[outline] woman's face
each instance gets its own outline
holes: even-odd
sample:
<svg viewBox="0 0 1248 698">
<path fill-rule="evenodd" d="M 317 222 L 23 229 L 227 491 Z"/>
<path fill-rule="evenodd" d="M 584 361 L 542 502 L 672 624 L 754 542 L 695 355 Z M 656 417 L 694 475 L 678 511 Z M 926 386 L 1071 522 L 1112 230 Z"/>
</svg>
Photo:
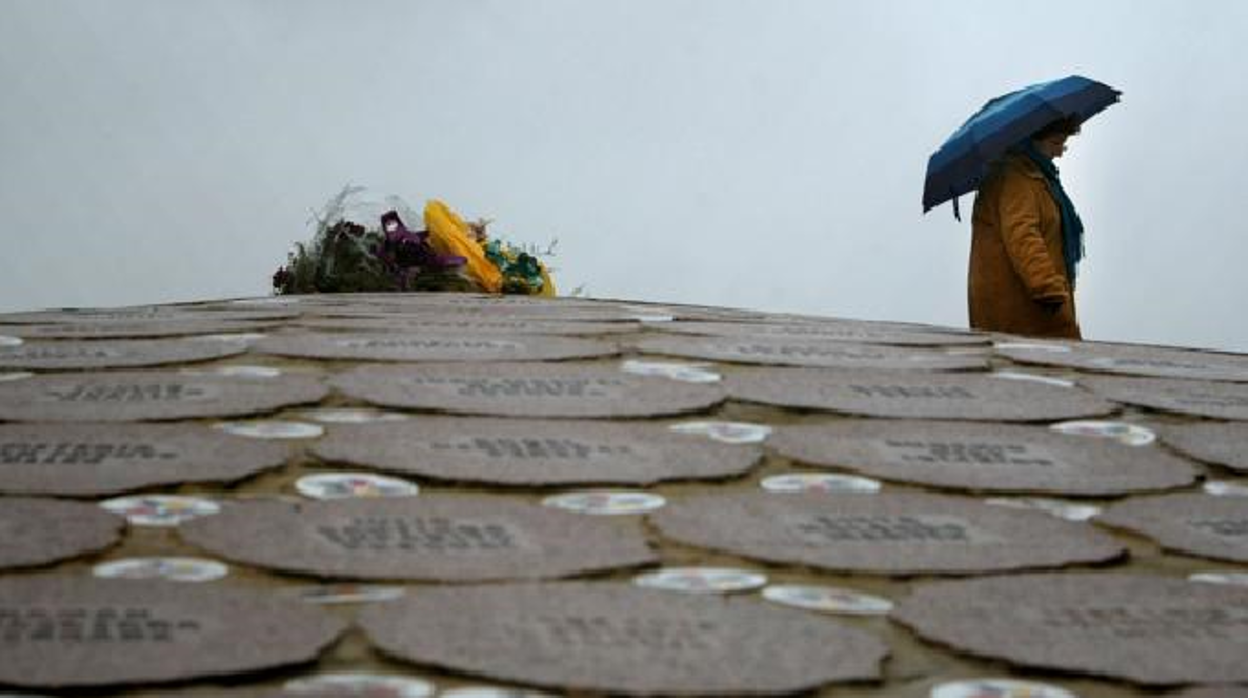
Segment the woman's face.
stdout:
<svg viewBox="0 0 1248 698">
<path fill-rule="evenodd" d="M 1036 150 L 1050 159 L 1054 159 L 1062 156 L 1066 149 L 1066 143 L 1069 137 L 1067 134 L 1055 134 L 1043 138 L 1034 140 Z"/>
</svg>

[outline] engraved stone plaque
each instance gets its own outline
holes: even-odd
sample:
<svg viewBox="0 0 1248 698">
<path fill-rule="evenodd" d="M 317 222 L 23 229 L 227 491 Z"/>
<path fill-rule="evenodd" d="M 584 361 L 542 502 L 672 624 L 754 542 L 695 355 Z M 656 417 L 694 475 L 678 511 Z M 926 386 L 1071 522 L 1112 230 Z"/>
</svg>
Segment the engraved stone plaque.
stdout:
<svg viewBox="0 0 1248 698">
<path fill-rule="evenodd" d="M 1238 562 L 1248 562 L 1248 497 L 1218 496 L 1203 494 L 1176 494 L 1136 499 L 1113 505 L 1096 518 L 1097 522 L 1138 532 L 1154 540 L 1167 549 L 1198 556 Z"/>
<path fill-rule="evenodd" d="M 113 424 L 0 424 L 0 492 L 73 496 L 106 495 L 152 486 L 199 482 L 232 482 L 284 464 L 288 454 L 285 446 L 230 436 L 199 425 Z"/>
<path fill-rule="evenodd" d="M 1110 677 L 1148 685 L 1248 681 L 1248 589 L 1219 585 L 1190 583 L 1183 579 L 1139 574 L 1035 574 L 924 584 L 898 605 L 892 617 L 930 640 L 964 652 L 1027 667 Z"/>
<path fill-rule="evenodd" d="M 104 511 L 94 504 L 48 499 L 15 497 L 0 499 L 0 569 L 41 565 L 104 549 L 117 542 L 125 525 L 124 519 Z M 0 629 L 0 646 L 4 645 L 3 631 Z M 0 606 L 4 605 L 4 598 L 0 594 Z M 0 663 L 5 654 L 0 651 Z"/>
<path fill-rule="evenodd" d="M 753 364 L 855 369 L 922 370 L 984 370 L 989 367 L 985 357 L 944 354 L 936 351 L 842 342 L 830 342 L 822 339 L 725 337 L 662 337 L 638 342 L 636 348 L 645 353 Z"/>
<path fill-rule="evenodd" d="M 76 341 L 30 342 L 14 347 L 0 347 L 0 367 L 42 370 L 64 370 L 115 367 L 135 367 L 210 360 L 240 354 L 247 350 L 244 344 L 201 342 L 181 340 L 151 340 L 147 341 Z"/>
<path fill-rule="evenodd" d="M 770 323 L 720 322 L 676 322 L 664 325 L 661 331 L 668 333 L 708 336 L 819 342 L 848 342 L 852 343 L 903 346 L 933 346 L 988 345 L 989 336 L 967 333 L 942 332 L 892 326 L 885 323 L 845 322 L 825 321 L 782 324 Z"/>
<path fill-rule="evenodd" d="M 81 324 L 134 323 L 184 321 L 272 322 L 297 317 L 298 312 L 283 310 L 222 310 L 206 312 L 199 306 L 131 306 L 111 308 L 89 308 L 73 310 L 54 310 L 8 313 L 0 313 L 0 324 Z"/>
<path fill-rule="evenodd" d="M 259 381 L 247 378 L 211 375 L 193 375 L 177 372 L 147 371 L 48 375 L 7 383 L 0 383 L 0 421 L 126 421 L 165 420 L 200 417 L 242 415 L 269 411 L 285 406 L 319 401 L 329 390 L 316 378 L 292 375 Z"/>
<path fill-rule="evenodd" d="M 985 492 L 1031 492 L 1094 496 L 1106 496 L 1187 486 L 1195 481 L 1196 472 L 1190 464 L 1153 447 L 1132 447 L 1113 440 L 1083 438 L 1054 433 L 1042 427 L 997 424 L 911 420 L 840 420 L 831 423 L 779 427 L 770 443 L 782 455 L 798 461 L 831 468 L 846 468 L 884 479 Z"/>
<path fill-rule="evenodd" d="M 568 690 L 630 695 L 670 695 L 776 694 L 810 690 L 831 682 L 875 679 L 888 648 L 872 635 L 818 615 L 766 605 L 758 601 L 673 593 L 618 584 L 557 583 L 426 589 L 386 606 L 363 610 L 359 621 L 374 644 L 386 653 L 418 663 L 501 680 Z"/>
<path fill-rule="evenodd" d="M 385 334 L 368 333 L 356 334 L 344 333 L 292 334 L 266 337 L 256 344 L 255 349 L 260 352 L 295 357 L 384 361 L 537 361 L 603 357 L 618 354 L 618 349 L 614 344 L 586 339 L 514 335 L 404 333 L 392 332 Z"/>
<path fill-rule="evenodd" d="M 444 479 L 512 485 L 572 484 L 647 484 L 671 479 L 722 478 L 743 475 L 762 458 L 758 446 L 729 445 L 675 434 L 661 425 L 598 422 L 578 420 L 520 420 L 426 417 L 409 421 L 337 426 L 311 449 L 320 459 Z"/>
<path fill-rule="evenodd" d="M 1080 382 L 1099 395 L 1121 403 L 1181 414 L 1217 419 L 1248 420 L 1248 384 L 1202 381 L 1192 381 L 1095 377 L 1083 377 Z"/>
<path fill-rule="evenodd" d="M 913 494 L 793 494 L 779 497 L 765 493 L 696 496 L 679 501 L 649 517 L 665 536 L 686 544 L 719 550 L 769 562 L 804 565 L 830 570 L 879 574 L 966 574 L 1102 562 L 1122 556 L 1124 546 L 1090 525 L 1064 521 L 1038 512 L 1010 510 L 959 497 Z"/>
<path fill-rule="evenodd" d="M 1070 344 L 1069 351 L 1059 352 L 1049 351 L 1042 348 L 1025 346 L 997 348 L 998 353 L 1020 363 L 1067 367 L 1096 372 L 1147 377 L 1248 382 L 1248 356 L 1129 345 L 1100 345 L 1092 343 Z"/>
<path fill-rule="evenodd" d="M 95 321 L 89 320 L 70 323 L 17 325 L 7 326 L 5 333 L 31 339 L 107 339 L 167 337 L 229 333 L 249 333 L 272 325 L 271 322 L 216 320 L 209 316 L 204 319 L 186 319 L 180 315 L 177 319 L 145 321 Z"/>
<path fill-rule="evenodd" d="M 344 630 L 343 622 L 319 609 L 277 596 L 223 585 L 187 585 L 158 580 L 123 580 L 44 575 L 0 579 L 0 684 L 46 689 L 178 681 L 252 671 L 311 661 Z"/>
<path fill-rule="evenodd" d="M 601 418 L 659 416 L 703 410 L 722 402 L 724 395 L 718 384 L 696 384 L 657 377 L 628 374 L 608 366 L 565 363 L 495 363 L 484 365 L 466 362 L 455 364 L 424 364 L 400 367 L 366 366 L 344 373 L 333 380 L 336 387 L 350 397 L 384 406 L 444 411 L 453 413 L 520 417 Z"/>
<path fill-rule="evenodd" d="M 409 579 L 439 581 L 474 581 L 551 578 L 647 564 L 655 559 L 636 522 L 592 520 L 499 496 L 422 495 L 418 497 L 340 500 L 297 504 L 257 501 L 240 503 L 215 516 L 184 524 L 178 531 L 184 540 L 227 559 L 289 572 L 350 579 Z"/>
<path fill-rule="evenodd" d="M 1179 425 L 1166 425 L 1158 427 L 1163 441 L 1169 445 L 1189 456 L 1205 462 L 1214 463 L 1242 473 L 1248 473 L 1248 423 L 1195 423 Z"/>
<path fill-rule="evenodd" d="M 820 409 L 876 417 L 1006 421 L 1044 421 L 1106 415 L 1114 411 L 1113 404 L 1079 390 L 1023 381 L 1008 380 L 979 375 L 936 374 L 910 371 L 860 371 L 790 368 L 738 368 L 726 372 L 725 384 L 730 396 L 736 399 L 785 407 Z"/>
</svg>

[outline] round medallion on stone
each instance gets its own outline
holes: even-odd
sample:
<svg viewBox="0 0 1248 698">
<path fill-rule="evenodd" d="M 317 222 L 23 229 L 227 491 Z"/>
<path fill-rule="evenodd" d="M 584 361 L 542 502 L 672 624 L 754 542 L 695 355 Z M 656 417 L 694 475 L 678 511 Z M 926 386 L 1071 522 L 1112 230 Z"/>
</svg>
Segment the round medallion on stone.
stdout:
<svg viewBox="0 0 1248 698">
<path fill-rule="evenodd" d="M 173 527 L 192 520 L 216 515 L 221 511 L 221 507 L 217 502 L 205 498 L 171 495 L 138 495 L 109 499 L 98 504 L 106 510 L 123 517 L 131 524 L 138 526 Z"/>
<path fill-rule="evenodd" d="M 918 494 L 831 494 L 774 496 L 766 493 L 692 496 L 649 516 L 664 535 L 679 542 L 770 562 L 802 565 L 830 570 L 879 574 L 967 574 L 1103 562 L 1120 557 L 1126 551 L 1120 543 L 1089 525 L 1068 522 L 1044 514 L 993 507 L 965 498 Z"/>
<path fill-rule="evenodd" d="M 946 682 L 934 686 L 929 694 L 929 698 L 1079 698 L 1076 694 L 1054 685 L 1022 680 L 994 678 L 981 678 Z"/>
<path fill-rule="evenodd" d="M 551 578 L 628 567 L 655 560 L 636 522 L 590 518 L 571 518 L 571 514 L 496 496 L 424 495 L 417 497 L 342 500 L 299 504 L 257 501 L 238 503 L 217 516 L 183 525 L 179 532 L 184 540 L 227 559 L 289 572 L 347 579 L 405 579 L 439 581 L 474 581 Z"/>
<path fill-rule="evenodd" d="M 892 617 L 927 639 L 964 652 L 1029 667 L 1110 677 L 1148 685 L 1248 681 L 1248 621 L 1248 589 L 1190 583 L 1182 579 L 1145 575 L 1113 574 L 1033 574 L 925 584 L 899 603 Z"/>
<path fill-rule="evenodd" d="M 6 649 L 0 655 L 0 683 L 17 686 L 58 688 L 165 682 L 254 671 L 311 661 L 344 630 L 343 622 L 320 611 L 276 596 L 222 585 L 186 585 L 150 580 L 115 580 L 60 576 L 31 576 L 0 580 L 0 593 L 6 617 L 1 622 Z"/>
<path fill-rule="evenodd" d="M 0 384 L 0 420 L 31 422 L 99 421 L 104 422 L 161 420 L 240 415 L 270 411 L 283 406 L 316 402 L 329 392 L 318 379 L 291 375 L 263 381 L 236 377 L 188 375 L 177 372 L 150 371 L 45 375 L 22 381 Z"/>
<path fill-rule="evenodd" d="M 342 696 L 346 698 L 353 696 L 364 698 L 428 698 L 436 693 L 436 687 L 430 682 L 414 678 L 357 672 L 325 673 L 287 681 L 283 688 L 284 692 L 291 695 Z"/>
<path fill-rule="evenodd" d="M 708 421 L 690 421 L 669 425 L 669 431 L 680 434 L 703 436 L 717 442 L 731 444 L 752 444 L 764 442 L 772 432 L 772 427 L 767 425 L 742 422 Z"/>
<path fill-rule="evenodd" d="M 391 422 L 408 420 L 408 416 L 400 413 L 356 408 L 315 408 L 300 411 L 300 416 L 315 422 L 326 424 L 362 424 L 376 422 Z"/>
<path fill-rule="evenodd" d="M 1117 402 L 1167 412 L 1215 419 L 1248 420 L 1248 384 L 1202 381 L 1192 381 L 1098 377 L 1083 377 L 1080 382 L 1099 395 Z"/>
<path fill-rule="evenodd" d="M 1248 498 L 1219 496 L 1204 494 L 1175 494 L 1163 496 L 1135 499 L 1110 506 L 1096 520 L 1101 523 L 1138 532 L 1154 540 L 1166 549 L 1208 558 L 1248 563 Z"/>
<path fill-rule="evenodd" d="M 102 550 L 118 542 L 125 524 L 124 519 L 104 511 L 92 504 L 49 499 L 27 498 L 0 498 L 0 569 L 43 565 Z M 0 594 L 0 605 L 8 601 Z M 3 619 L 0 615 L 0 634 Z M 0 651 L 0 663 L 4 654 Z"/>
<path fill-rule="evenodd" d="M 332 605 L 387 602 L 402 598 L 407 593 L 403 587 L 392 585 L 375 585 L 352 583 L 338 583 L 321 585 L 293 587 L 285 590 L 292 596 L 304 602 L 319 605 Z"/>
<path fill-rule="evenodd" d="M 791 607 L 818 611 L 841 615 L 865 616 L 886 615 L 893 607 L 893 603 L 888 599 L 838 587 L 802 585 L 770 585 L 762 590 L 762 597 L 769 601 Z"/>
<path fill-rule="evenodd" d="M 0 424 L 0 492 L 70 496 L 110 494 L 152 486 L 200 482 L 233 482 L 284 464 L 288 454 L 286 447 L 236 438 L 196 424 L 77 424 Z"/>
<path fill-rule="evenodd" d="M 28 342 L 18 346 L 6 347 L 0 346 L 0 367 L 39 370 L 67 370 L 153 366 L 165 364 L 203 361 L 240 354 L 246 350 L 245 346 L 226 343 L 195 342 L 183 340 L 152 340 L 148 341 L 84 341 Z"/>
<path fill-rule="evenodd" d="M 783 407 L 817 409 L 876 417 L 1008 421 L 1043 421 L 1105 415 L 1116 409 L 1112 404 L 1078 390 L 1022 381 L 999 380 L 988 376 L 939 374 L 911 371 L 849 371 L 826 369 L 775 368 L 739 368 L 726 375 L 726 387 L 731 398 Z"/>
<path fill-rule="evenodd" d="M 1200 572 L 1187 575 L 1189 581 L 1201 583 L 1225 584 L 1248 587 L 1248 573 L 1224 572 Z"/>
<path fill-rule="evenodd" d="M 585 339 L 546 336 L 409 333 L 362 334 L 326 333 L 271 336 L 257 343 L 255 350 L 265 353 L 296 357 L 377 361 L 534 361 L 594 358 L 616 355 L 619 349 L 613 344 Z"/>
<path fill-rule="evenodd" d="M 92 574 L 97 577 L 119 579 L 160 579 L 177 582 L 187 582 L 198 583 L 218 580 L 227 576 L 229 572 L 228 566 L 214 560 L 185 557 L 143 557 L 112 560 L 95 565 L 92 570 Z"/>
<path fill-rule="evenodd" d="M 1212 463 L 1243 473 L 1248 473 L 1248 423 L 1195 423 L 1194 424 L 1166 425 L 1159 427 L 1163 441 L 1186 455 L 1201 461 Z"/>
<path fill-rule="evenodd" d="M 654 571 L 641 574 L 633 579 L 633 584 L 642 587 L 689 593 L 725 593 L 747 591 L 757 589 L 766 585 L 768 580 L 766 575 L 754 571 L 735 568 L 709 567 L 666 567 Z"/>
<path fill-rule="evenodd" d="M 661 337 L 639 341 L 636 349 L 646 353 L 750 364 L 859 369 L 913 370 L 983 370 L 988 368 L 988 361 L 983 357 L 946 354 L 934 351 L 886 346 L 831 342 L 820 340 L 742 338 L 738 337 Z"/>
<path fill-rule="evenodd" d="M 1155 448 L 1130 447 L 1113 440 L 1081 438 L 1054 433 L 1042 427 L 919 420 L 840 420 L 827 424 L 779 427 L 770 444 L 782 455 L 801 462 L 833 468 L 846 468 L 884 479 L 958 489 L 999 492 L 1040 492 L 1090 496 L 1105 496 L 1186 486 L 1196 481 L 1196 470 L 1187 462 Z"/>
<path fill-rule="evenodd" d="M 638 375 L 658 376 L 674 380 L 696 383 L 716 383 L 722 381 L 722 376 L 713 370 L 713 365 L 705 363 L 690 363 L 661 361 L 646 361 L 629 359 L 623 362 L 620 367 L 623 372 Z"/>
<path fill-rule="evenodd" d="M 1156 434 L 1152 429 L 1140 425 L 1119 421 L 1093 420 L 1076 420 L 1057 423 L 1048 426 L 1052 431 L 1062 434 L 1095 438 L 1113 439 L 1130 446 L 1143 446 L 1153 443 L 1156 439 Z"/>
<path fill-rule="evenodd" d="M 782 340 L 825 343 L 830 342 L 906 346 L 988 345 L 990 339 L 983 335 L 934 331 L 862 322 L 838 322 L 824 319 L 819 321 L 787 324 L 734 322 L 678 322 L 663 326 L 663 333 L 766 340 Z"/>
<path fill-rule="evenodd" d="M 1069 351 L 1055 352 L 1040 348 L 997 346 L 997 353 L 1019 363 L 1066 367 L 1088 371 L 1145 377 L 1248 382 L 1248 356 L 1242 356 L 1156 347 L 1083 343 L 1068 346 Z"/>
<path fill-rule="evenodd" d="M 658 416 L 698 411 L 717 405 L 725 396 L 717 384 L 695 384 L 658 377 L 630 375 L 607 366 L 565 363 L 495 363 L 484 365 L 466 362 L 455 364 L 425 364 L 401 367 L 371 366 L 354 369 L 336 378 L 333 384 L 350 397 L 385 406 L 443 411 L 455 413 L 514 417 L 605 418 Z"/>
<path fill-rule="evenodd" d="M 407 421 L 335 426 L 330 434 L 312 447 L 312 452 L 324 461 L 365 466 L 435 478 L 509 485 L 586 484 L 645 484 L 674 479 L 721 478 L 744 474 L 762 459 L 759 448 L 727 445 L 708 440 L 694 440 L 652 423 L 613 423 L 576 420 L 524 420 L 424 417 Z"/>
<path fill-rule="evenodd" d="M 764 491 L 776 493 L 834 493 L 832 492 L 874 494 L 882 489 L 882 484 L 877 480 L 862 477 L 829 473 L 787 473 L 764 478 L 759 484 Z"/>
<path fill-rule="evenodd" d="M 212 426 L 225 433 L 245 438 L 268 440 L 282 440 L 318 438 L 324 434 L 324 427 L 318 424 L 302 422 L 281 420 L 255 420 L 251 421 L 217 423 Z"/>
<path fill-rule="evenodd" d="M 296 491 L 311 499 L 323 500 L 355 498 L 402 497 L 414 496 L 419 493 L 419 487 L 414 483 L 396 478 L 366 473 L 318 473 L 301 477 L 295 484 Z"/>
<path fill-rule="evenodd" d="M 1088 521 L 1102 512 L 1102 508 L 1096 505 L 1082 504 L 1064 500 L 1039 497 L 995 497 L 982 500 L 987 504 L 1019 509 L 1036 510 L 1070 521 Z"/>
<path fill-rule="evenodd" d="M 831 682 L 875 679 L 888 648 L 871 635 L 816 615 L 763 605 L 755 601 L 714 596 L 674 594 L 613 583 L 562 583 L 427 589 L 381 609 L 366 609 L 359 620 L 374 644 L 388 654 L 422 664 L 490 678 L 575 691 L 597 691 L 628 695 L 677 694 L 706 696 L 728 694 L 775 694 L 810 690 Z"/>
<path fill-rule="evenodd" d="M 636 491 L 587 490 L 548 496 L 541 501 L 543 506 L 581 514 L 600 516 L 635 515 L 649 513 L 665 506 L 667 502 L 665 498 L 659 495 Z"/>
</svg>

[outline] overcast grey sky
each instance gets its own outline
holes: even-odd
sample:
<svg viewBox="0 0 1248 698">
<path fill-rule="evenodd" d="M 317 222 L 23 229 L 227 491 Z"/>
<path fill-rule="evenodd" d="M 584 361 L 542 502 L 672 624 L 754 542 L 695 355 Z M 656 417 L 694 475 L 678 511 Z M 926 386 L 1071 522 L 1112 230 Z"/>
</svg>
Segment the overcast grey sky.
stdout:
<svg viewBox="0 0 1248 698">
<path fill-rule="evenodd" d="M 1124 91 L 1123 101 L 1090 122 L 1058 165 L 1088 230 L 1077 301 L 1087 338 L 1248 349 L 1248 252 L 1242 168 L 1248 160 L 1248 81 L 1243 78 L 1248 1 L 1050 0 L 1039 4 L 987 0 L 744 0 L 148 1 L 0 0 L 0 309 L 140 303 L 263 294 L 292 242 L 309 237 L 308 215 L 348 181 L 419 204 L 436 196 L 469 217 L 494 217 L 498 234 L 531 242 L 560 239 L 557 281 L 566 290 L 583 283 L 590 296 L 730 305 L 866 318 L 964 325 L 969 222 L 956 223 L 947 204 L 924 216 L 919 202 L 927 157 L 986 99 L 1019 86 L 1076 73 L 1106 82 Z"/>
</svg>

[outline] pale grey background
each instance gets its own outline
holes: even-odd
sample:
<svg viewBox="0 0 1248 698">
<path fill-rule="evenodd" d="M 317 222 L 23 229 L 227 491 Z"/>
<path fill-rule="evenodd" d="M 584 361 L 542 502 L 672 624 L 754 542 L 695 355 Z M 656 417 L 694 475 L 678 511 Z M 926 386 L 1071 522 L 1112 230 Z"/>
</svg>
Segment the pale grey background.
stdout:
<svg viewBox="0 0 1248 698">
<path fill-rule="evenodd" d="M 532 242 L 560 238 L 557 280 L 565 290 L 584 283 L 588 295 L 719 304 L 868 318 L 964 325 L 969 223 L 954 222 L 948 205 L 921 216 L 920 197 L 926 159 L 957 125 L 991 96 L 1031 83 L 1078 72 L 1123 89 L 1124 101 L 1091 121 L 1058 165 L 1088 228 L 1078 300 L 1087 337 L 1248 349 L 1244 166 L 1248 159 L 1248 81 L 1244 77 L 1248 3 L 1237 0 L 1048 0 L 1040 4 L 987 0 L 456 0 L 417 2 L 0 0 L 0 309 L 138 303 L 263 294 L 292 242 L 309 236 L 308 215 L 348 181 L 402 196 L 415 205 L 439 196 L 466 215 L 495 217 L 497 233 Z"/>
</svg>

